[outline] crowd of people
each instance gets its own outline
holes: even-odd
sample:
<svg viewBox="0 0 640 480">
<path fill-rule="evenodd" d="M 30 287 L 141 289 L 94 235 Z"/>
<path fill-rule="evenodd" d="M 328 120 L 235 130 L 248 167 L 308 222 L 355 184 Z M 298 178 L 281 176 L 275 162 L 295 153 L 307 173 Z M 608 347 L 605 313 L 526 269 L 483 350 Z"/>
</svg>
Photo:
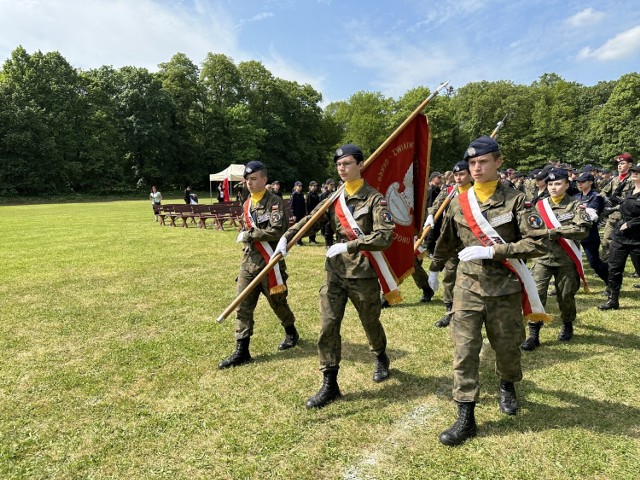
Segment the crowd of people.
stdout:
<svg viewBox="0 0 640 480">
<path fill-rule="evenodd" d="M 561 343 L 572 341 L 577 314 L 575 297 L 581 286 L 589 292 L 582 251 L 596 276 L 602 280 L 607 301 L 598 307 L 601 311 L 618 310 L 626 260 L 631 256 L 636 278 L 640 269 L 640 167 L 628 152 L 615 156 L 617 175 L 589 164 L 579 168 L 553 161 L 525 175 L 511 168 L 504 170 L 499 143 L 485 135 L 471 142 L 463 157 L 447 173 L 434 172 L 429 176 L 424 228 L 433 231 L 424 244 L 431 260 L 427 273 L 416 255 L 414 279 L 423 292 L 421 302 L 429 302 L 439 289 L 442 270 L 444 315 L 435 326 L 449 327 L 453 350 L 453 398 L 459 411 L 456 421 L 438 437 L 445 446 L 457 446 L 478 433 L 474 410 L 480 394 L 479 375 L 483 325 L 494 352 L 500 410 L 507 415 L 515 415 L 520 409 L 515 385 L 523 378 L 521 354 L 539 349 L 541 327 L 552 318 L 544 311 L 549 297 L 556 297 L 562 325 L 557 338 Z M 380 280 L 376 254 L 391 246 L 395 225 L 384 196 L 362 179 L 363 155 L 358 147 L 350 143 L 335 150 L 334 161 L 340 180 L 341 194 L 334 198 L 335 183 L 331 178 L 321 185 L 312 180 L 305 195 L 302 183 L 295 181 L 288 205 L 295 222 L 290 227 L 278 180 L 268 183 L 267 167 L 260 161 L 249 162 L 245 169 L 244 229 L 236 237 L 244 249 L 236 289 L 239 296 L 275 256 L 282 255 L 258 286 L 242 299 L 237 310 L 234 352 L 219 364 L 220 369 L 240 366 L 252 360 L 249 349 L 254 323 L 254 311 L 261 293 L 281 322 L 285 336 L 277 349 L 284 350 L 296 347 L 300 338 L 293 313 L 287 301 L 288 288 L 285 258 L 294 240 L 301 241 L 302 229 L 316 245 L 316 233 L 321 232 L 326 242 L 325 279 L 320 291 L 320 331 L 317 343 L 322 383 L 320 389 L 306 401 L 306 408 L 321 408 L 342 397 L 338 379 L 342 354 L 340 330 L 347 302 L 351 301 L 358 314 L 374 358 L 372 381 L 382 382 L 391 376 L 391 360 L 387 354 L 387 338 L 381 319 Z"/>
</svg>

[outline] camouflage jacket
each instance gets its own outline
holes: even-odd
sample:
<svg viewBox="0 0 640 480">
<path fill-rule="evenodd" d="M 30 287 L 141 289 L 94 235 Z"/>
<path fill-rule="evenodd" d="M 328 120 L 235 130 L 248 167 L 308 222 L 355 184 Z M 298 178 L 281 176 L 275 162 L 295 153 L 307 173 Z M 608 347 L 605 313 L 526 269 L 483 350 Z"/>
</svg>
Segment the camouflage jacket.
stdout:
<svg viewBox="0 0 640 480">
<path fill-rule="evenodd" d="M 285 213 L 285 207 L 283 199 L 278 196 L 266 191 L 264 196 L 256 206 L 250 205 L 249 210 L 254 225 L 249 231 L 249 237 L 247 241 L 243 242 L 243 253 L 241 269 L 253 274 L 259 273 L 267 264 L 255 246 L 253 242 L 268 242 L 274 250 L 278 241 L 285 232 L 288 226 L 288 219 Z M 285 271 L 286 267 L 284 260 L 279 262 L 280 271 Z"/>
<path fill-rule="evenodd" d="M 335 205 L 331 205 L 328 209 L 313 226 L 311 231 L 319 231 L 328 221 L 335 233 L 336 243 L 347 242 L 347 253 L 325 259 L 325 270 L 344 278 L 373 278 L 378 276 L 369 261 L 360 251 L 383 251 L 392 244 L 395 224 L 387 207 L 385 199 L 380 193 L 365 182 L 362 188 L 352 196 L 345 195 L 346 205 L 365 236 L 349 241 L 335 213 Z M 323 207 L 330 199 L 324 200 L 308 215 L 289 228 L 285 235 L 289 242 L 300 229 L 306 224 L 316 211 Z"/>
<path fill-rule="evenodd" d="M 524 194 L 514 189 L 508 188 L 499 181 L 496 190 L 486 202 L 479 204 L 482 214 L 506 243 L 494 246 L 495 254 L 492 260 L 476 260 L 460 262 L 457 269 L 456 286 L 483 296 L 501 296 L 521 291 L 519 278 L 502 264 L 502 260 L 509 258 L 526 259 L 543 255 L 548 247 L 548 232 L 542 219 L 526 200 Z M 454 257 L 461 248 L 482 245 L 472 232 L 460 207 L 459 196 L 452 200 L 444 219 L 440 237 L 437 241 L 430 270 L 441 271 L 449 258 Z"/>
<path fill-rule="evenodd" d="M 561 226 L 553 230 L 553 233 L 558 235 L 563 238 L 576 241 L 579 248 L 579 240 L 586 238 L 592 225 L 588 215 L 582 207 L 579 201 L 567 195 L 566 195 L 557 206 L 549 199 L 549 203 Z M 549 250 L 542 256 L 535 259 L 533 263 L 538 263 L 550 267 L 567 266 L 574 263 L 569 256 L 560 245 L 557 240 L 552 240 L 548 242 L 549 246 Z M 536 204 L 536 208 L 539 212 L 543 205 Z"/>
<path fill-rule="evenodd" d="M 634 184 L 631 180 L 630 172 L 623 181 L 624 185 L 620 186 L 619 176 L 615 176 L 601 191 L 601 196 L 610 198 L 617 196 L 620 200 L 624 199 L 629 192 L 633 191 L 634 188 Z M 615 205 L 614 211 L 605 211 L 613 221 L 621 218 L 619 211 L 619 205 Z"/>
</svg>

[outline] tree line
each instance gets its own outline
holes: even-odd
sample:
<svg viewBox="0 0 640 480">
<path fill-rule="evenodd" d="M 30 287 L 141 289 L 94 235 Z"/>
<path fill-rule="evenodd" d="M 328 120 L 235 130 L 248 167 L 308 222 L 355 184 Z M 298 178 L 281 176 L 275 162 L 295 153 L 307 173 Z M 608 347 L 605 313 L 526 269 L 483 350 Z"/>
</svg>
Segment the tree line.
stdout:
<svg viewBox="0 0 640 480">
<path fill-rule="evenodd" d="M 306 182 L 335 176 L 331 154 L 339 144 L 354 142 L 368 155 L 431 93 L 427 86 L 415 87 L 396 100 L 375 92 L 359 91 L 346 100 L 322 106 L 322 94 L 309 85 L 277 78 L 258 61 L 235 62 L 226 55 L 209 53 L 199 67 L 180 52 L 154 72 L 131 65 L 117 69 L 107 65 L 85 71 L 72 67 L 59 52 L 29 52 L 18 46 L 0 69 L 0 195 L 41 195 L 74 193 L 126 193 L 157 185 L 163 189 L 181 189 L 188 185 L 208 189 L 208 176 L 233 164 L 259 159 L 267 163 L 271 177 L 290 187 L 295 180 Z M 499 134 L 506 166 L 528 171 L 555 158 L 577 166 L 588 163 L 608 166 L 613 155 L 626 150 L 638 156 L 640 124 L 640 73 L 629 73 L 616 80 L 588 86 L 566 81 L 555 74 L 545 74 L 528 86 L 505 81 L 472 83 L 443 92 L 426 107 L 432 133 L 431 170 L 448 170 L 460 158 L 469 141 L 481 134 L 488 134 L 506 114 L 506 126 Z"/>
</svg>

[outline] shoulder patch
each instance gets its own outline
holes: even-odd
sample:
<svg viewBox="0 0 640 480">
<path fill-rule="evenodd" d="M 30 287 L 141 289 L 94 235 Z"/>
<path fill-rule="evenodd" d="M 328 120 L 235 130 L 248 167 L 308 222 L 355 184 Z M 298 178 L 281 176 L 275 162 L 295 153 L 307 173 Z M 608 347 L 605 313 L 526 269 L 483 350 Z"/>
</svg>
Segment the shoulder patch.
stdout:
<svg viewBox="0 0 640 480">
<path fill-rule="evenodd" d="M 282 218 L 280 213 L 278 212 L 273 212 L 271 216 L 272 221 L 276 223 L 280 222 L 281 218 Z"/>
<path fill-rule="evenodd" d="M 276 205 L 272 205 L 271 210 L 274 211 L 278 211 L 279 209 L 279 205 L 275 204 Z"/>
<path fill-rule="evenodd" d="M 392 219 L 391 213 L 387 211 L 386 211 L 382 214 L 382 218 L 383 222 L 388 223 L 394 223 Z"/>
<path fill-rule="evenodd" d="M 581 219 L 586 222 L 590 222 L 592 221 L 589 215 L 585 212 L 581 214 Z"/>
<path fill-rule="evenodd" d="M 535 213 L 530 213 L 527 218 L 527 221 L 530 227 L 534 229 L 538 229 L 542 227 L 544 223 L 542 219 L 539 215 Z"/>
<path fill-rule="evenodd" d="M 385 200 L 384 198 L 380 200 L 380 205 L 385 206 L 387 206 L 387 203 L 386 198 Z"/>
<path fill-rule="evenodd" d="M 525 201 L 524 205 L 526 209 L 527 208 L 532 208 L 532 202 L 530 201 Z"/>
</svg>

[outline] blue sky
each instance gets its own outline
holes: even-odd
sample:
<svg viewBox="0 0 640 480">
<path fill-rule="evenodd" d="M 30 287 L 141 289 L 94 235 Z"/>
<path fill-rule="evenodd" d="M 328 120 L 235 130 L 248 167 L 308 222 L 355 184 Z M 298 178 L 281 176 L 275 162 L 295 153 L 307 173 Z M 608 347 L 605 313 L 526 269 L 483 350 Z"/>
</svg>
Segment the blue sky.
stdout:
<svg viewBox="0 0 640 480">
<path fill-rule="evenodd" d="M 636 0 L 565 1 L 479 0 L 441 1 L 395 0 L 87 0 L 0 0 L 0 60 L 4 62 L 19 44 L 30 52 L 58 50 L 73 66 L 85 69 L 106 65 L 146 67 L 153 71 L 177 52 L 183 52 L 199 66 L 208 52 L 223 53 L 238 61 L 259 60 L 276 76 L 311 85 L 323 94 L 325 103 L 347 99 L 357 91 L 377 91 L 395 99 L 416 86 L 436 87 L 446 79 L 456 88 L 475 81 L 509 80 L 527 85 L 545 73 L 557 73 L 567 80 L 589 85 L 618 78 L 623 74 L 640 70 L 640 2 Z"/>
</svg>

